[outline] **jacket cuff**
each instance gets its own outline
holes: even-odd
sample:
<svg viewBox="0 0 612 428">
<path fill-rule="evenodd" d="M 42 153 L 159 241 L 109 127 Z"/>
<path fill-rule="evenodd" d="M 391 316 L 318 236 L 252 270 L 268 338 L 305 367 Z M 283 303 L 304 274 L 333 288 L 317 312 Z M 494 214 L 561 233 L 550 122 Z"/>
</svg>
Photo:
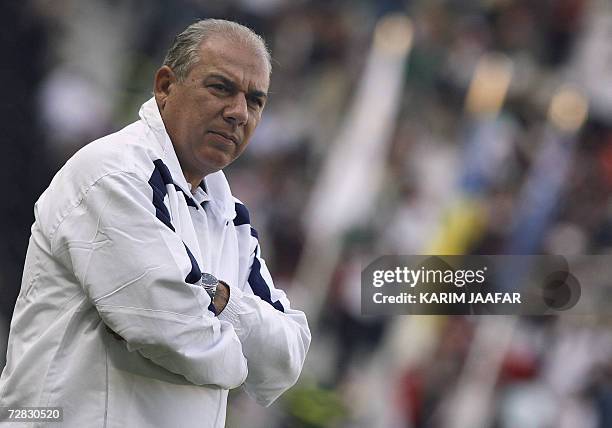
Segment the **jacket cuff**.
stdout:
<svg viewBox="0 0 612 428">
<path fill-rule="evenodd" d="M 230 296 L 228 301 L 225 307 L 217 317 L 218 319 L 226 321 L 232 324 L 237 334 L 240 334 L 241 330 L 240 325 L 240 315 L 246 312 L 242 300 L 243 296 L 243 292 L 236 287 L 230 287 Z"/>
</svg>

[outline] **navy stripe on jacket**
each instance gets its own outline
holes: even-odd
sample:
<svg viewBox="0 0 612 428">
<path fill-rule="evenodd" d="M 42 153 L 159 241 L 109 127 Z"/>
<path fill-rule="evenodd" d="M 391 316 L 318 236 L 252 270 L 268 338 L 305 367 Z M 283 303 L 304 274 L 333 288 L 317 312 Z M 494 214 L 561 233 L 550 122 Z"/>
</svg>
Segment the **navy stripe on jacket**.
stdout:
<svg viewBox="0 0 612 428">
<path fill-rule="evenodd" d="M 254 294 L 256 295 L 279 311 L 284 312 L 284 308 L 281 302 L 279 300 L 272 302 L 271 297 L 271 289 L 261 274 L 261 264 L 256 254 L 255 255 L 250 274 L 248 278 L 248 282 Z M 249 227 L 251 236 L 258 239 L 258 233 L 250 224 L 250 216 L 248 210 L 245 205 L 236 202 L 235 205 L 236 216 L 233 221 L 234 225 L 237 226 L 247 225 Z"/>
<path fill-rule="evenodd" d="M 167 185 L 171 185 L 175 186 L 170 171 L 160 158 L 153 162 L 155 167 L 148 182 L 153 191 L 153 204 L 156 210 L 156 217 L 169 228 L 173 231 L 176 231 L 171 222 L 171 218 L 168 209 L 164 203 L 164 199 L 167 194 Z M 191 262 L 191 270 L 184 281 L 192 285 L 198 283 L 202 275 L 201 270 L 194 256 L 185 243 L 183 243 L 188 256 Z"/>
</svg>

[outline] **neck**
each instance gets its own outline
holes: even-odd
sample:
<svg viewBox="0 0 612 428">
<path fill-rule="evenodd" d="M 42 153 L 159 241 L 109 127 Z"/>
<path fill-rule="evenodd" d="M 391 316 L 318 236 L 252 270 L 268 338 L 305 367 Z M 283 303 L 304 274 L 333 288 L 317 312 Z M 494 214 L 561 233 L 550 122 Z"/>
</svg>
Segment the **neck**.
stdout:
<svg viewBox="0 0 612 428">
<path fill-rule="evenodd" d="M 191 189 L 193 190 L 200 186 L 200 185 L 202 181 L 203 180 L 199 180 L 195 181 L 192 180 L 187 182 L 191 185 Z"/>
</svg>

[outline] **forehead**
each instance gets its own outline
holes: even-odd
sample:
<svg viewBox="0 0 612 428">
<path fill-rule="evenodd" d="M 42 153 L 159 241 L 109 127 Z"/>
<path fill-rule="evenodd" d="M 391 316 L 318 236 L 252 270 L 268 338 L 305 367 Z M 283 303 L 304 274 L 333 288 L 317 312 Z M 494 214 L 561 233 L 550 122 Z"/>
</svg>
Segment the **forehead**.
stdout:
<svg viewBox="0 0 612 428">
<path fill-rule="evenodd" d="M 267 92 L 269 84 L 269 66 L 266 58 L 253 46 L 219 36 L 213 36 L 202 43 L 200 50 L 200 60 L 192 70 L 196 78 L 203 78 L 210 74 L 220 74 L 228 78 L 246 90 L 254 90 Z"/>
</svg>

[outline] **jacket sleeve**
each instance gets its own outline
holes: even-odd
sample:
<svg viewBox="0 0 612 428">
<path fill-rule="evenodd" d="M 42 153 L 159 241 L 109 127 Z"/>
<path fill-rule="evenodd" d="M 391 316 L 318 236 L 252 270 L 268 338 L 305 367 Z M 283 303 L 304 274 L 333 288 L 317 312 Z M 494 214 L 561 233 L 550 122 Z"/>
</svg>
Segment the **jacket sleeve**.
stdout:
<svg viewBox="0 0 612 428">
<path fill-rule="evenodd" d="M 311 340 L 311 336 L 306 317 L 303 312 L 291 308 L 290 303 L 283 291 L 275 288 L 265 263 L 261 256 L 255 230 L 252 229 L 250 267 L 245 291 L 230 285 L 230 298 L 224 310 L 219 314 L 219 318 L 230 322 L 234 327 L 243 345 L 243 351 L 248 361 L 249 373 L 244 386 L 246 391 L 261 405 L 269 406 L 284 392 L 296 383 L 300 375 Z M 250 228 L 249 224 L 242 227 Z"/>
<path fill-rule="evenodd" d="M 63 218 L 50 238 L 54 255 L 75 275 L 106 325 L 125 340 L 129 351 L 135 351 L 171 372 L 182 375 L 194 385 L 214 385 L 228 390 L 243 384 L 247 374 L 247 363 L 242 351 L 242 346 L 231 324 L 220 320 L 209 310 L 210 298 L 202 288 L 186 280 L 200 269 L 180 237 L 169 226 L 159 219 L 159 207 L 152 203 L 154 193 L 149 183 L 131 173 L 121 172 L 107 175 L 97 181 L 88 189 Z"/>
</svg>

